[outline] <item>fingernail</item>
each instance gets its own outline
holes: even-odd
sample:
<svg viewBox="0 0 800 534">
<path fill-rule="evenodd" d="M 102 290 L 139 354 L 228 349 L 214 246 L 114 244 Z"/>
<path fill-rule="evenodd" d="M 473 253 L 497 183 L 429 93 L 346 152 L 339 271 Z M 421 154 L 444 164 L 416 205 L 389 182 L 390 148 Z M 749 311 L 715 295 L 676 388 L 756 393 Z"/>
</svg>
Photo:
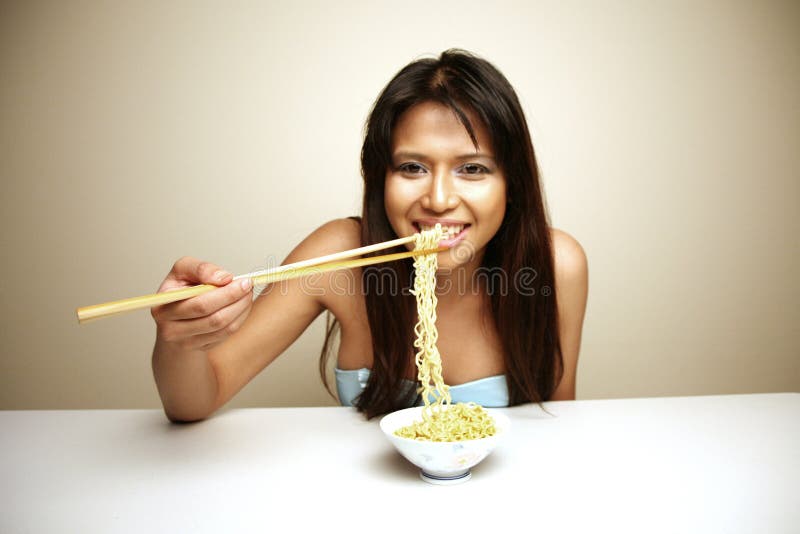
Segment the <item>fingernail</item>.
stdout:
<svg viewBox="0 0 800 534">
<path fill-rule="evenodd" d="M 250 289 L 251 287 L 251 280 L 248 278 L 244 278 L 241 282 L 240 284 L 242 289 L 246 291 Z"/>
<path fill-rule="evenodd" d="M 230 273 L 227 272 L 222 270 L 219 270 L 215 272 L 213 276 L 214 280 L 220 281 L 230 274 Z"/>
</svg>

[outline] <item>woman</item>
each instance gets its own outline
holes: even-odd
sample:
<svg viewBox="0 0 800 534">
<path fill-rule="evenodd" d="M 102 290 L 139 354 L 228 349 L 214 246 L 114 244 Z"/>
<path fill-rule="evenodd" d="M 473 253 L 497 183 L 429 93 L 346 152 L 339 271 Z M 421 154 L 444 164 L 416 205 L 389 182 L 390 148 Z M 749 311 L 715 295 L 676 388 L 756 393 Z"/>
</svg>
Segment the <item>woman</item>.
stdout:
<svg viewBox="0 0 800 534">
<path fill-rule="evenodd" d="M 284 261 L 289 263 L 409 235 L 439 223 L 449 232 L 445 242 L 451 250 L 439 254 L 437 323 L 444 378 L 456 400 L 471 400 L 489 406 L 574 398 L 577 361 L 587 294 L 587 263 L 582 248 L 572 236 L 548 226 L 529 130 L 514 90 L 502 74 L 488 62 L 463 51 L 449 49 L 438 58 L 414 61 L 399 72 L 379 96 L 368 120 L 362 152 L 364 191 L 362 218 L 333 220 L 311 233 Z M 266 291 L 253 302 L 250 281 L 231 282 L 232 275 L 213 264 L 186 257 L 178 260 L 158 291 L 204 282 L 221 286 L 208 294 L 152 309 L 158 332 L 153 357 L 154 376 L 167 416 L 174 421 L 199 420 L 213 413 L 278 356 L 326 309 L 341 329 L 336 369 L 340 401 L 355 405 L 370 418 L 415 402 L 413 346 L 415 313 L 414 298 L 405 291 L 411 279 L 410 259 L 354 272 L 355 290 L 342 292 L 335 273 L 287 282 L 281 291 Z M 321 364 L 323 370 L 331 328 Z"/>
</svg>

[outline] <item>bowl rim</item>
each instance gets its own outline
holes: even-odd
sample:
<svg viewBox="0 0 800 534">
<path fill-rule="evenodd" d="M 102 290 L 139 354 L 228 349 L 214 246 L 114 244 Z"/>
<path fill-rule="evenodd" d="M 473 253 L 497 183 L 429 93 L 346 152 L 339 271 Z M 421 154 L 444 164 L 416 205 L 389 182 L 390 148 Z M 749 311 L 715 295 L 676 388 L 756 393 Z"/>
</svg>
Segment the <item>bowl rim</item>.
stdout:
<svg viewBox="0 0 800 534">
<path fill-rule="evenodd" d="M 379 424 L 384 434 L 391 439 L 409 443 L 420 444 L 420 443 L 432 446 L 449 446 L 455 444 L 467 444 L 487 442 L 495 440 L 501 437 L 507 433 L 511 422 L 509 417 L 495 408 L 482 407 L 495 419 L 497 432 L 493 435 L 471 440 L 435 441 L 414 439 L 396 435 L 393 431 L 400 427 L 390 430 L 384 425 L 384 420 L 394 415 L 409 411 L 421 411 L 425 406 L 414 406 L 394 411 L 384 415 L 380 420 Z"/>
</svg>

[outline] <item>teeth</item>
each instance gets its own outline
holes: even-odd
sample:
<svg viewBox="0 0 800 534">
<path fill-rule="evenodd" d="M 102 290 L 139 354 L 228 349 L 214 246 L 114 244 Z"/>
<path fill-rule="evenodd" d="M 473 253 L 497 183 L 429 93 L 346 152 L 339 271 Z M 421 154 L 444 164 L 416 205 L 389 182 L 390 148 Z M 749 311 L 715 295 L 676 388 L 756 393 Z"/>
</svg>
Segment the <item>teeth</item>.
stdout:
<svg viewBox="0 0 800 534">
<path fill-rule="evenodd" d="M 443 224 L 442 229 L 446 238 L 451 238 L 456 236 L 461 233 L 465 225 L 450 225 L 444 226 Z M 434 225 L 431 225 L 420 223 L 420 228 L 425 231 L 434 229 Z"/>
</svg>

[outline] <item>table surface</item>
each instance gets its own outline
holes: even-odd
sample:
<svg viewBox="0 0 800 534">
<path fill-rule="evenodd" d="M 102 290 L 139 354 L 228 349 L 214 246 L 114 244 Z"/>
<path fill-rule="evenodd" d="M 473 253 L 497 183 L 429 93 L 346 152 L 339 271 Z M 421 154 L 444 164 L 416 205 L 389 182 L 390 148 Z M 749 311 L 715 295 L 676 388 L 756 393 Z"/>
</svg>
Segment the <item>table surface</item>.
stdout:
<svg viewBox="0 0 800 534">
<path fill-rule="evenodd" d="M 420 481 L 417 469 L 400 456 L 381 433 L 377 419 L 368 422 L 352 408 L 278 408 L 225 410 L 207 421 L 185 425 L 170 424 L 159 410 L 0 411 L 0 532 L 266 532 L 276 528 L 317 527 L 336 532 L 388 531 L 457 530 L 499 529 L 508 524 L 528 531 L 573 532 L 800 532 L 800 394 L 796 393 L 555 402 L 502 409 L 512 419 L 512 430 L 498 449 L 474 469 L 470 482 L 445 488 Z"/>
</svg>

